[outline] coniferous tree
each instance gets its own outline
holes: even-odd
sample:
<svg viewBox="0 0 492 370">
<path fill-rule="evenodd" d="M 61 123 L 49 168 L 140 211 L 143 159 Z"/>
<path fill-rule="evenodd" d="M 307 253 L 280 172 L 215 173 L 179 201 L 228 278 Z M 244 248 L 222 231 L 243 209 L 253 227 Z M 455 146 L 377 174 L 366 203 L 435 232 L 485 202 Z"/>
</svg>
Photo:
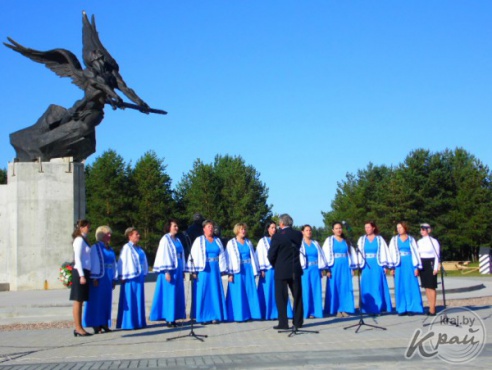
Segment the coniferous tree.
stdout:
<svg viewBox="0 0 492 370">
<path fill-rule="evenodd" d="M 435 236 L 439 238 L 445 259 L 470 259 L 476 257 L 479 246 L 490 246 L 492 230 L 490 220 L 492 216 L 492 176 L 490 170 L 477 159 L 462 149 L 448 150 L 438 153 L 432 153 L 427 150 L 419 149 L 410 153 L 398 167 L 375 166 L 370 163 L 365 170 L 359 170 L 356 175 L 347 174 L 346 179 L 338 183 L 337 193 L 332 203 L 332 211 L 323 213 L 326 230 L 330 229 L 334 220 L 349 220 L 353 226 L 355 235 L 362 235 L 365 221 L 372 219 L 377 223 L 384 237 L 388 238 L 395 234 L 395 226 L 398 221 L 408 221 L 412 227 L 411 232 L 414 236 L 418 236 L 420 223 L 427 222 L 432 224 Z"/>
<path fill-rule="evenodd" d="M 7 173 L 6 169 L 0 169 L 0 184 L 7 184 Z"/>
<path fill-rule="evenodd" d="M 217 155 L 213 164 L 205 164 L 199 159 L 195 161 L 193 169 L 183 177 L 177 187 L 177 199 L 186 213 L 185 217 L 189 220 L 195 212 L 201 213 L 204 217 L 212 219 L 220 225 L 223 231 L 223 237 L 233 237 L 232 229 L 237 222 L 245 222 L 249 228 L 249 238 L 256 239 L 262 236 L 264 224 L 267 218 L 271 217 L 271 206 L 267 205 L 268 189 L 265 184 L 260 181 L 259 174 L 254 167 L 245 164 L 244 160 L 240 157 L 223 156 Z"/>
<path fill-rule="evenodd" d="M 141 240 L 140 245 L 149 253 L 148 257 L 149 261 L 152 261 L 163 233 L 163 227 L 167 219 L 174 217 L 175 207 L 171 187 L 171 179 L 165 171 L 164 159 L 159 159 L 154 151 L 149 151 L 142 156 L 136 163 L 131 175 L 132 188 L 134 189 L 133 198 L 133 205 L 135 208 L 135 214 L 134 221 L 141 234 Z"/>
<path fill-rule="evenodd" d="M 91 222 L 93 232 L 98 226 L 105 225 L 110 226 L 113 232 L 111 245 L 118 251 L 126 241 L 123 234 L 125 229 L 133 224 L 132 218 L 133 210 L 131 199 L 131 191 L 128 177 L 130 168 L 125 163 L 122 157 L 113 150 L 108 150 L 95 160 L 93 164 L 86 167 L 86 197 L 87 205 L 86 209 L 87 217 Z M 93 234 L 90 239 L 94 240 Z"/>
</svg>

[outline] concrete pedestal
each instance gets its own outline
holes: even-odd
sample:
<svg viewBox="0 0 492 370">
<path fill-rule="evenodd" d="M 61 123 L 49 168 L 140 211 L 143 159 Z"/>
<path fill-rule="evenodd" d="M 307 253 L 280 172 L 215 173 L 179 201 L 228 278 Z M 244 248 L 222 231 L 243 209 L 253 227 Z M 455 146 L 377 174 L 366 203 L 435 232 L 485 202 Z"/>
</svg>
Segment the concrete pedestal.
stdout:
<svg viewBox="0 0 492 370">
<path fill-rule="evenodd" d="M 71 234 L 76 221 L 85 216 L 85 194 L 84 165 L 80 163 L 72 163 L 69 157 L 45 162 L 14 162 L 8 164 L 8 185 L 0 185 L 0 283 L 9 283 L 9 290 L 52 289 L 67 289 L 58 281 L 59 267 L 64 262 L 73 260 L 73 254 Z"/>
</svg>

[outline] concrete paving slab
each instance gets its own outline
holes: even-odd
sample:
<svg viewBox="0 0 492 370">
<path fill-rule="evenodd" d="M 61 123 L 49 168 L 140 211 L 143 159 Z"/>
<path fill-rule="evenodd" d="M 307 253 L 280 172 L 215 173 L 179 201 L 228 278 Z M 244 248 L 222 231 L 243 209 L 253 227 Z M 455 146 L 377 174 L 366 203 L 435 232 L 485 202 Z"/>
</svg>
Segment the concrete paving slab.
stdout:
<svg viewBox="0 0 492 370">
<path fill-rule="evenodd" d="M 439 358 L 423 359 L 417 355 L 408 360 L 403 356 L 417 329 L 424 331 L 431 319 L 424 315 L 400 317 L 394 314 L 386 314 L 378 317 L 364 317 L 364 323 L 382 326 L 388 330 L 381 330 L 363 326 L 357 334 L 354 328 L 345 330 L 347 326 L 359 323 L 359 316 L 354 316 L 344 319 L 332 317 L 306 320 L 303 329 L 319 331 L 319 334 L 305 334 L 289 337 L 272 329 L 276 321 L 255 321 L 244 323 L 222 323 L 218 325 L 195 325 L 195 333 L 209 335 L 203 343 L 190 337 L 170 341 L 166 339 L 190 333 L 190 326 L 186 325 L 176 328 L 168 328 L 161 323 L 149 322 L 149 328 L 133 331 L 116 331 L 84 338 L 74 337 L 70 329 L 18 330 L 0 332 L 0 370 L 9 369 L 111 369 L 122 368 L 143 369 L 166 368 L 240 369 L 263 368 L 267 369 L 284 368 L 350 368 L 363 369 L 396 367 L 406 369 L 421 367 L 441 369 L 451 366 Z M 68 290 L 53 290 L 55 291 L 0 292 L 0 324 L 14 320 L 71 320 L 71 306 L 68 300 Z M 486 333 L 486 345 L 481 355 L 468 365 L 476 368 L 489 368 L 492 357 L 492 309 L 490 305 L 470 307 L 483 323 Z M 480 296 L 492 296 L 491 280 L 486 278 L 449 278 L 445 280 L 447 289 L 457 289 L 457 293 L 448 293 L 452 297 L 462 299 L 472 294 L 464 288 L 481 284 Z M 153 295 L 154 283 L 146 283 L 148 309 Z M 16 315 L 6 317 L 7 310 Z M 119 294 L 116 288 L 115 297 Z"/>
</svg>

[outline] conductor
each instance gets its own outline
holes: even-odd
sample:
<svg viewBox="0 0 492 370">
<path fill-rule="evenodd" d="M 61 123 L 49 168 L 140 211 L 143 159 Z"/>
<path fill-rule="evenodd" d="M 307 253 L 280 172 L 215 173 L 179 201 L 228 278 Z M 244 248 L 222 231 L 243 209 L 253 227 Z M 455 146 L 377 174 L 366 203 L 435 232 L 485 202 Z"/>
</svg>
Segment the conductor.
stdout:
<svg viewBox="0 0 492 370">
<path fill-rule="evenodd" d="M 280 230 L 272 236 L 270 249 L 268 253 L 268 258 L 275 271 L 274 275 L 275 283 L 275 293 L 279 323 L 273 329 L 289 329 L 288 323 L 287 312 L 288 288 L 290 289 L 294 299 L 294 315 L 293 322 L 294 328 L 301 328 L 303 323 L 303 313 L 302 292 L 301 277 L 303 273 L 300 262 L 299 255 L 303 236 L 301 232 L 292 229 L 293 219 L 287 214 L 282 214 L 279 218 L 279 224 Z"/>
</svg>

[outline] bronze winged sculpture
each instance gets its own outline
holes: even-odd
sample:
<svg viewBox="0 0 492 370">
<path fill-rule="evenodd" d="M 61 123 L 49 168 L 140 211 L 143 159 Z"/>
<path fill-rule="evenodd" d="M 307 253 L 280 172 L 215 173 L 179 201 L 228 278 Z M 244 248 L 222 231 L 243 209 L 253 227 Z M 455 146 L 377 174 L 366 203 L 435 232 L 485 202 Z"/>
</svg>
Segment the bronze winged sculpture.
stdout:
<svg viewBox="0 0 492 370">
<path fill-rule="evenodd" d="M 130 88 L 125 83 L 119 72 L 119 66 L 102 44 L 97 31 L 94 16 L 89 20 L 85 12 L 83 12 L 83 59 L 86 69 L 82 69 L 81 64 L 73 53 L 65 49 L 55 49 L 47 51 L 39 51 L 27 48 L 8 37 L 10 44 L 3 43 L 8 47 L 36 62 L 41 63 L 61 77 L 70 77 L 73 83 L 84 91 L 84 97 L 68 109 L 52 104 L 34 125 L 10 134 L 10 141 L 16 152 L 17 160 L 25 162 L 38 160 L 47 161 L 53 158 L 72 157 L 74 161 L 82 161 L 95 152 L 96 146 L 95 127 L 100 124 L 104 116 L 104 105 L 109 104 L 113 109 L 122 108 L 129 108 L 136 109 L 146 114 L 151 113 L 166 114 L 167 112 L 151 108 Z M 114 89 L 121 90 L 134 104 L 124 102 Z"/>
</svg>

